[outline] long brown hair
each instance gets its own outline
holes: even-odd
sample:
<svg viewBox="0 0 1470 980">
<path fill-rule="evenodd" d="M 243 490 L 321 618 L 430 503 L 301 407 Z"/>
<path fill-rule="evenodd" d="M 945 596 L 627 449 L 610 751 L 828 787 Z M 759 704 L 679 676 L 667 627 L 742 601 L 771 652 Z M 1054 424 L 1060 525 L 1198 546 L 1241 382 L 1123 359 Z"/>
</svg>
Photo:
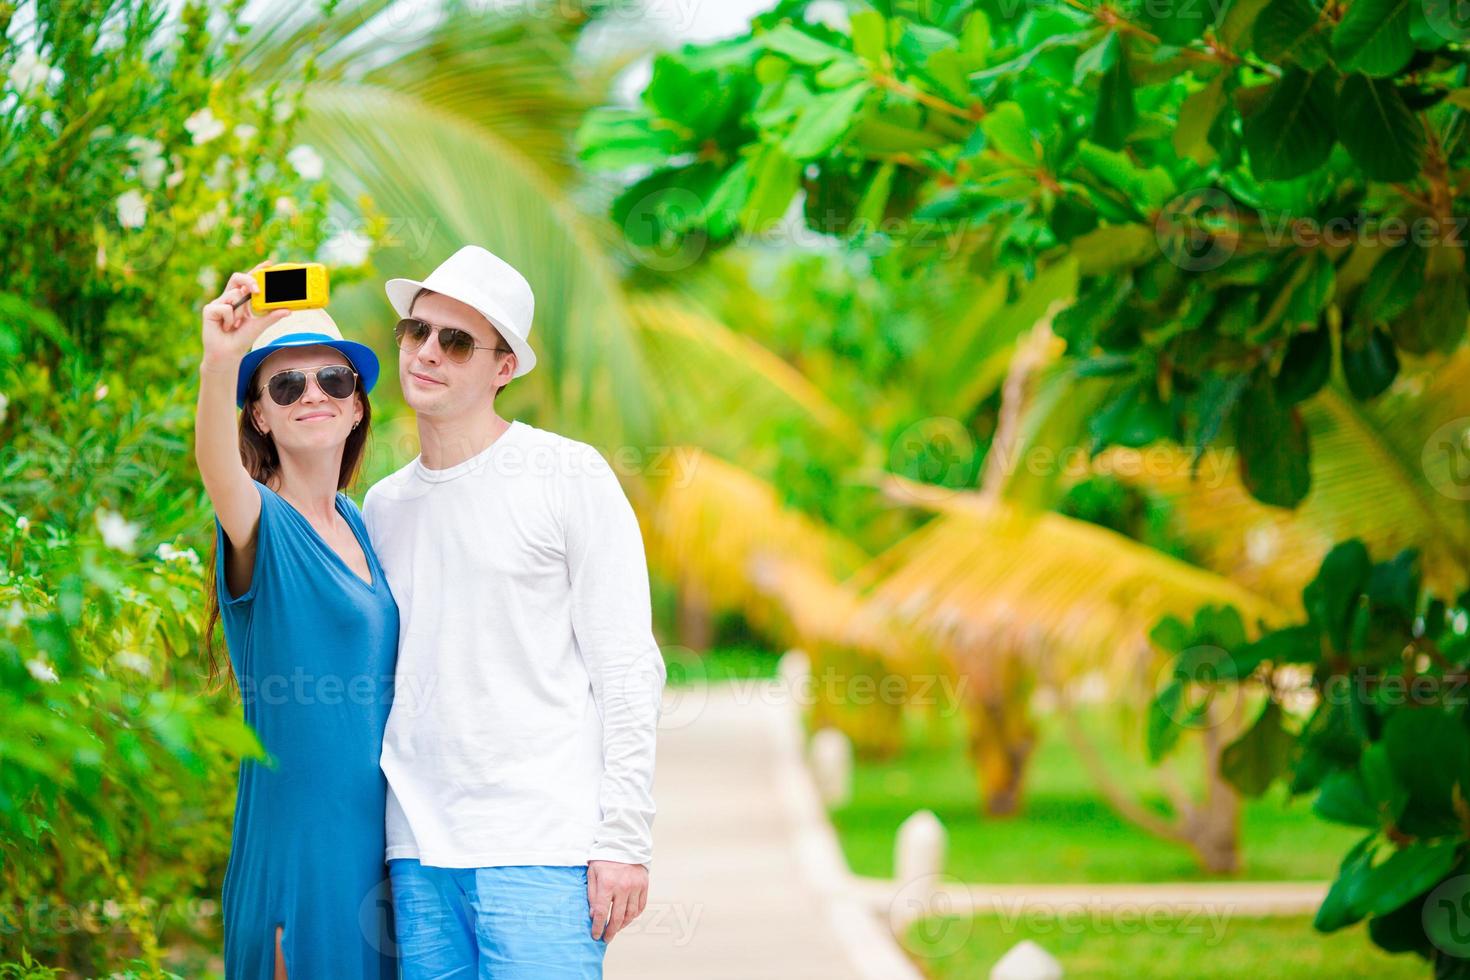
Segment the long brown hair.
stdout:
<svg viewBox="0 0 1470 980">
<path fill-rule="evenodd" d="M 272 436 L 256 429 L 253 420 L 253 409 L 262 395 L 256 384 L 260 371 L 258 367 L 247 387 L 246 399 L 239 420 L 239 444 L 242 463 L 253 479 L 268 485 L 279 475 L 281 466 L 278 452 Z M 203 650 L 208 669 L 207 690 L 212 693 L 221 687 L 221 660 L 215 646 L 215 629 L 220 620 L 220 609 L 217 591 L 219 555 L 217 535 L 209 564 L 209 574 L 204 584 L 206 620 L 203 636 Z M 355 481 L 361 466 L 371 427 L 371 402 L 359 386 L 355 394 L 363 409 L 361 421 L 350 433 L 345 443 L 338 480 L 338 490 L 343 490 Z M 239 686 L 231 661 L 225 657 L 224 670 L 233 689 L 238 696 Z"/>
</svg>

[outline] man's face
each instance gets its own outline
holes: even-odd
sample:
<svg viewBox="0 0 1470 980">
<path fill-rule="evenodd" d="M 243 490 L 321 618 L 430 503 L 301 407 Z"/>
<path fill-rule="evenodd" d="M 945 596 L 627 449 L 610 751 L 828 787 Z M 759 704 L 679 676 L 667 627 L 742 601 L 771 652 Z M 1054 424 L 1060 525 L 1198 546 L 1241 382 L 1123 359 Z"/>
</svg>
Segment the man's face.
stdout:
<svg viewBox="0 0 1470 980">
<path fill-rule="evenodd" d="M 420 296 L 412 307 L 411 315 L 436 327 L 461 329 L 473 336 L 476 350 L 462 363 L 449 358 L 441 348 L 438 329 L 415 351 L 399 350 L 399 377 L 406 404 L 417 413 L 448 419 L 473 413 L 491 404 L 496 390 L 510 380 L 516 368 L 515 355 L 497 353 L 493 348 L 509 346 L 484 316 L 466 304 L 438 293 L 428 292 Z"/>
</svg>

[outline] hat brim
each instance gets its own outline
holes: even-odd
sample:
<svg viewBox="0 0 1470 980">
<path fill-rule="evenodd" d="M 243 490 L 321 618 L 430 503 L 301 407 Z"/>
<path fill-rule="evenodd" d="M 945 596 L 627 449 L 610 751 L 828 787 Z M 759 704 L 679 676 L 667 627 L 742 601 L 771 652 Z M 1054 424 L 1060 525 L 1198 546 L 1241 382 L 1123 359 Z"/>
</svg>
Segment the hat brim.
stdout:
<svg viewBox="0 0 1470 980">
<path fill-rule="evenodd" d="M 262 362 L 269 356 L 277 351 L 296 347 L 323 346 L 336 350 L 345 356 L 359 376 L 363 395 L 370 393 L 378 379 L 380 371 L 379 359 L 372 349 L 358 342 L 333 338 L 323 334 L 294 334 L 283 337 L 261 349 L 249 352 L 241 361 L 237 383 L 237 407 L 243 407 L 250 381 Z"/>
<path fill-rule="evenodd" d="M 536 355 L 528 343 L 502 324 L 509 320 L 498 309 L 485 307 L 480 303 L 458 295 L 452 290 L 425 286 L 423 281 L 403 278 L 392 278 L 385 283 L 385 290 L 391 304 L 400 317 L 409 317 L 414 296 L 423 288 L 427 288 L 472 307 L 487 318 L 517 356 L 517 368 L 512 377 L 519 377 L 530 371 L 537 363 Z"/>
</svg>

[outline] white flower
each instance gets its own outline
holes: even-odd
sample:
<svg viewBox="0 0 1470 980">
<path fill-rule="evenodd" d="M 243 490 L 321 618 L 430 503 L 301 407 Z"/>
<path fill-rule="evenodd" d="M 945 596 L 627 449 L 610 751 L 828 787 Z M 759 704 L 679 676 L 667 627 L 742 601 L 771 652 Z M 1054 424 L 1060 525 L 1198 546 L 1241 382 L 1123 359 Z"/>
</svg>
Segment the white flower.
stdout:
<svg viewBox="0 0 1470 980">
<path fill-rule="evenodd" d="M 153 189 L 157 188 L 167 168 L 167 162 L 160 157 L 154 157 L 146 160 L 138 166 L 138 176 L 144 186 Z"/>
<path fill-rule="evenodd" d="M 109 387 L 104 383 L 97 388 L 94 393 L 94 399 L 99 402 L 105 399 L 109 392 Z"/>
<path fill-rule="evenodd" d="M 3 422 L 6 417 L 9 403 L 9 397 L 0 392 L 0 422 Z"/>
<path fill-rule="evenodd" d="M 331 236 L 322 246 L 320 252 L 320 261 L 330 266 L 357 266 L 366 261 L 371 247 L 371 240 L 366 236 L 354 230 L 344 230 Z"/>
<path fill-rule="evenodd" d="M 225 130 L 225 124 L 215 117 L 211 108 L 206 106 L 192 114 L 185 122 L 185 128 L 191 135 L 194 145 L 202 145 L 220 136 Z"/>
<path fill-rule="evenodd" d="M 17 600 L 12 602 L 6 612 L 6 624 L 7 628 L 14 629 L 18 628 L 25 619 L 25 610 L 21 603 Z"/>
<path fill-rule="evenodd" d="M 100 507 L 95 515 L 96 523 L 103 537 L 104 542 L 108 547 L 125 552 L 131 552 L 141 530 L 139 526 L 128 521 L 120 514 Z"/>
<path fill-rule="evenodd" d="M 1245 530 L 1245 549 L 1248 560 L 1254 565 L 1263 565 L 1273 560 L 1279 549 L 1279 530 L 1268 522 L 1263 521 Z"/>
<path fill-rule="evenodd" d="M 258 133 L 258 129 L 254 125 L 243 123 L 236 126 L 233 131 L 236 138 L 242 142 L 248 142 L 254 139 Z"/>
<path fill-rule="evenodd" d="M 222 199 L 215 208 L 201 214 L 196 221 L 194 228 L 197 234 L 206 234 L 214 229 L 224 215 L 225 209 Z"/>
<path fill-rule="evenodd" d="M 283 91 L 278 96 L 277 100 L 272 109 L 273 121 L 279 124 L 285 123 L 294 110 L 294 95 Z"/>
<path fill-rule="evenodd" d="M 105 269 L 107 265 L 107 255 L 105 245 L 99 241 L 96 257 L 96 268 L 100 271 Z"/>
<path fill-rule="evenodd" d="M 32 51 L 26 50 L 17 57 L 9 72 L 9 80 L 13 88 L 20 94 L 26 94 L 33 88 L 44 85 L 51 76 L 52 68 Z"/>
<path fill-rule="evenodd" d="M 225 189 L 233 162 L 227 154 L 216 160 L 214 168 L 205 178 L 205 186 L 212 190 L 221 191 Z"/>
<path fill-rule="evenodd" d="M 183 561 L 192 566 L 196 567 L 201 563 L 197 554 L 192 548 L 180 550 L 176 548 L 171 544 L 166 542 L 159 545 L 156 551 L 157 556 L 164 561 Z"/>
<path fill-rule="evenodd" d="M 134 135 L 127 140 L 127 149 L 139 161 L 135 172 L 144 185 L 150 188 L 156 188 L 167 167 L 162 155 L 162 145 L 157 141 L 150 138 Z"/>
<path fill-rule="evenodd" d="M 147 657 L 132 651 L 121 651 L 112 658 L 112 662 L 118 666 L 145 676 L 151 675 L 153 664 Z"/>
<path fill-rule="evenodd" d="M 288 196 L 280 196 L 275 199 L 274 206 L 274 213 L 278 216 L 285 217 L 289 217 L 297 213 L 297 206 L 295 200 Z"/>
<path fill-rule="evenodd" d="M 20 533 L 24 534 L 29 530 L 30 522 L 27 516 L 22 515 L 17 518 L 15 526 Z"/>
<path fill-rule="evenodd" d="M 171 169 L 164 182 L 166 187 L 171 189 L 175 187 L 183 181 L 185 176 L 181 157 L 177 154 L 173 154 L 169 157 Z"/>
<path fill-rule="evenodd" d="M 318 153 L 308 145 L 303 144 L 295 147 L 287 155 L 287 160 L 300 176 L 307 180 L 316 180 L 321 178 L 324 172 L 324 164 Z"/>
<path fill-rule="evenodd" d="M 805 9 L 805 20 L 809 23 L 822 24 L 838 32 L 845 33 L 850 30 L 850 19 L 845 4 L 836 0 L 816 0 Z"/>
<path fill-rule="evenodd" d="M 44 683 L 56 683 L 59 679 L 57 674 L 53 667 L 38 657 L 27 660 L 25 665 L 33 678 Z"/>
<path fill-rule="evenodd" d="M 134 189 L 126 192 L 117 198 L 116 202 L 118 221 L 124 228 L 135 229 L 142 227 L 146 221 L 147 207 L 145 199 L 140 191 Z"/>
<path fill-rule="evenodd" d="M 208 267 L 200 271 L 197 280 L 202 292 L 206 294 L 214 294 L 217 290 L 220 280 L 220 274 L 218 270 L 212 267 Z"/>
<path fill-rule="evenodd" d="M 162 154 L 162 145 L 156 140 L 141 136 L 134 135 L 129 138 L 126 145 L 128 149 L 140 162 L 160 158 Z"/>
<path fill-rule="evenodd" d="M 110 19 L 99 33 L 95 51 L 100 54 L 123 46 L 126 40 L 125 32 L 118 26 L 116 19 Z"/>
</svg>

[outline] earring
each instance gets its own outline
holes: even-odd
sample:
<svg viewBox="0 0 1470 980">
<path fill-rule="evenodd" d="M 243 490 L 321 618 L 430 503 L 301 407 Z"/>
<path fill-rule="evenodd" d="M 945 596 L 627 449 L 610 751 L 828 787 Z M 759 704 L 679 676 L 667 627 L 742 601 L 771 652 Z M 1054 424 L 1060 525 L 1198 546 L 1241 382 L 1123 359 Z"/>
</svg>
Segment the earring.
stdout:
<svg viewBox="0 0 1470 980">
<path fill-rule="evenodd" d="M 361 419 L 353 421 L 352 429 L 355 430 L 359 426 Z"/>
</svg>

